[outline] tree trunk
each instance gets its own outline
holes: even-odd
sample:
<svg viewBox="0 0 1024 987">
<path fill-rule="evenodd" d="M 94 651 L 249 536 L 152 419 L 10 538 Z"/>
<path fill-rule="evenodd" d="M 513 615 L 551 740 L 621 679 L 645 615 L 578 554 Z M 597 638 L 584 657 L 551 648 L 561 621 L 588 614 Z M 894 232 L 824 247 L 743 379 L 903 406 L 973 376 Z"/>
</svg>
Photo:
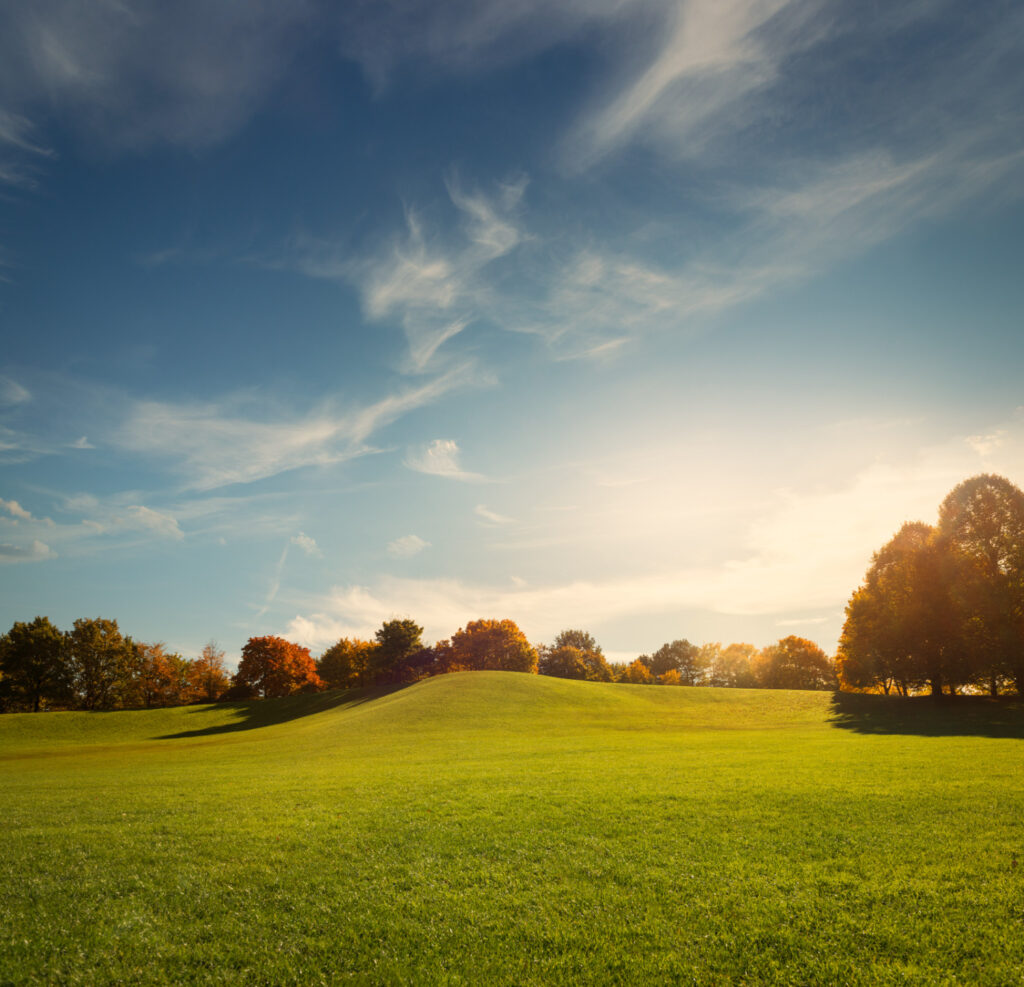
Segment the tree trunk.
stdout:
<svg viewBox="0 0 1024 987">
<path fill-rule="evenodd" d="M 931 696 L 934 698 L 941 698 L 943 695 L 941 674 L 933 674 L 930 678 Z"/>
</svg>

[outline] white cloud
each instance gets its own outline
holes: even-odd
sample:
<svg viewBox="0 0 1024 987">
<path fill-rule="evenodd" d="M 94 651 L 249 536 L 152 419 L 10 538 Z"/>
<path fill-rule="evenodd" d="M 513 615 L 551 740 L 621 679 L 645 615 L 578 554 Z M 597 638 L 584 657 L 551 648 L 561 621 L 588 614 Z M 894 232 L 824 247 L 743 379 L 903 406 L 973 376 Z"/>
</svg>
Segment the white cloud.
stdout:
<svg viewBox="0 0 1024 987">
<path fill-rule="evenodd" d="M 87 436 L 83 435 L 73 442 L 69 444 L 69 448 L 84 450 L 93 449 L 95 448 L 93 444 L 89 442 Z"/>
<path fill-rule="evenodd" d="M 833 645 L 841 624 L 843 607 L 867 569 L 872 553 L 886 543 L 906 520 L 935 522 L 940 501 L 961 480 L 980 471 L 994 471 L 1019 480 L 1024 477 L 1024 415 L 993 427 L 1006 437 L 996 449 L 980 454 L 968 437 L 959 434 L 921 448 L 913 456 L 894 455 L 891 463 L 878 460 L 830 486 L 767 492 L 754 500 L 738 500 L 720 522 L 745 532 L 743 539 L 726 551 L 692 566 L 666 565 L 659 569 L 548 582 L 484 585 L 455 578 L 383 578 L 371 585 L 342 585 L 310 603 L 289 627 L 311 641 L 348 634 L 366 635 L 395 613 L 412 613 L 434 638 L 446 637 L 468 620 L 490 616 L 511 617 L 535 640 L 547 639 L 563 626 L 597 626 L 615 619 L 694 612 L 773 617 L 776 626 L 813 626 L 828 648 Z M 657 518 L 664 540 L 666 528 Z M 797 620 L 793 613 L 810 614 Z"/>
<path fill-rule="evenodd" d="M 431 544 L 415 534 L 398 537 L 387 545 L 387 553 L 394 558 L 408 558 L 417 555 Z"/>
<path fill-rule="evenodd" d="M 0 564 L 11 563 L 41 561 L 56 558 L 57 554 L 45 543 L 37 539 L 26 546 L 7 544 L 0 544 Z"/>
<path fill-rule="evenodd" d="M 409 469 L 432 475 L 469 482 L 478 482 L 485 479 L 481 474 L 465 471 L 458 463 L 460 451 L 456 441 L 448 439 L 438 439 L 426 446 L 409 450 L 404 462 Z"/>
<path fill-rule="evenodd" d="M 236 483 L 248 483 L 301 467 L 342 462 L 373 451 L 367 443 L 373 433 L 403 415 L 433 401 L 470 380 L 472 368 L 466 364 L 424 384 L 340 415 L 327 407 L 306 417 L 264 422 L 244 415 L 239 403 L 178 405 L 158 402 L 138 402 L 127 420 L 112 436 L 114 443 L 128 450 L 166 459 L 171 467 L 184 475 L 188 489 L 209 490 Z"/>
<path fill-rule="evenodd" d="M 409 345 L 403 371 L 420 374 L 435 368 L 440 361 L 439 352 L 445 343 L 465 331 L 479 315 L 489 312 L 490 279 L 496 263 L 528 239 L 518 224 L 518 211 L 526 184 L 525 178 L 497 184 L 491 194 L 465 189 L 452 177 L 445 186 L 457 220 L 452 229 L 427 229 L 417 209 L 406 209 L 404 231 L 389 238 L 381 248 L 352 259 L 343 255 L 336 244 L 305 238 L 294 240 L 286 257 L 260 262 L 272 267 L 294 269 L 308 276 L 354 284 L 359 292 L 366 317 L 372 321 L 389 321 L 401 326 Z"/>
<path fill-rule="evenodd" d="M 291 543 L 300 548 L 309 557 L 322 556 L 322 552 L 313 538 L 300 531 L 298 534 L 291 539 Z"/>
<path fill-rule="evenodd" d="M 132 505 L 128 507 L 120 521 L 129 527 L 135 527 L 151 531 L 159 535 L 181 541 L 185 536 L 176 519 L 169 514 L 160 512 L 141 505 Z"/>
<path fill-rule="evenodd" d="M 781 61 L 804 42 L 798 31 L 774 32 L 771 45 L 757 32 L 787 8 L 806 8 L 808 4 L 787 0 L 692 0 L 666 6 L 662 42 L 652 60 L 641 64 L 630 79 L 601 108 L 586 117 L 568 139 L 566 152 L 577 166 L 588 165 L 610 151 L 651 130 L 661 140 L 669 139 L 683 154 L 697 155 L 709 136 L 708 132 L 746 122 L 746 115 L 736 109 L 745 98 L 774 79 Z"/>
<path fill-rule="evenodd" d="M 514 522 L 513 518 L 498 513 L 491 510 L 484 505 L 480 504 L 475 507 L 474 513 L 484 521 L 491 525 L 506 525 Z"/>
<path fill-rule="evenodd" d="M 12 517 L 27 520 L 32 520 L 32 514 L 26 510 L 16 501 L 12 500 L 8 501 L 0 498 L 0 509 L 6 510 Z"/>
</svg>

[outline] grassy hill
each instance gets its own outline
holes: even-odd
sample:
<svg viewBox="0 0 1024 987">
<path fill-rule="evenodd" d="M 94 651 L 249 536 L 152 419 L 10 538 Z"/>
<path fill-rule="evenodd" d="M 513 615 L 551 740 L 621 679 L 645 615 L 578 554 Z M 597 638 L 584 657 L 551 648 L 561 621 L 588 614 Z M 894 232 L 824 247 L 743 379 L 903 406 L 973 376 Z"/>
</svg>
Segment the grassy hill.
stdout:
<svg viewBox="0 0 1024 987">
<path fill-rule="evenodd" d="M 253 703 L 139 712 L 0 716 L 0 779 L 5 825 L 0 847 L 0 983 L 336 983 L 760 983 L 1012 983 L 1024 963 L 1024 753 L 1024 710 L 1018 703 L 966 700 L 948 704 L 820 694 L 586 684 L 507 673 L 463 673 L 389 691 L 338 693 Z"/>
</svg>

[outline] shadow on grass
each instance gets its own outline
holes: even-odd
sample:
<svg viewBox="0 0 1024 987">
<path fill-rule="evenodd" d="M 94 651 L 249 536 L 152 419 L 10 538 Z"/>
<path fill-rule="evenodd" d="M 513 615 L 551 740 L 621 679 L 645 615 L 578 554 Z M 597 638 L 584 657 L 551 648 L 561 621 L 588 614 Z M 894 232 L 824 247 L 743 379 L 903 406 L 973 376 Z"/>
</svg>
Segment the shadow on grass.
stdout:
<svg viewBox="0 0 1024 987">
<path fill-rule="evenodd" d="M 1024 739 L 1024 701 L 1017 697 L 998 697 L 967 696 L 943 697 L 940 701 L 926 696 L 903 698 L 892 696 L 836 693 L 833 699 L 830 721 L 834 726 L 865 734 L 898 734 L 941 737 L 966 736 Z"/>
<path fill-rule="evenodd" d="M 257 729 L 290 721 L 334 709 L 356 707 L 407 687 L 407 683 L 380 687 L 332 691 L 320 693 L 259 700 L 251 700 L 197 707 L 189 711 L 198 716 L 230 710 L 236 717 L 230 722 L 162 735 L 154 739 L 175 739 L 208 736 Z"/>
</svg>

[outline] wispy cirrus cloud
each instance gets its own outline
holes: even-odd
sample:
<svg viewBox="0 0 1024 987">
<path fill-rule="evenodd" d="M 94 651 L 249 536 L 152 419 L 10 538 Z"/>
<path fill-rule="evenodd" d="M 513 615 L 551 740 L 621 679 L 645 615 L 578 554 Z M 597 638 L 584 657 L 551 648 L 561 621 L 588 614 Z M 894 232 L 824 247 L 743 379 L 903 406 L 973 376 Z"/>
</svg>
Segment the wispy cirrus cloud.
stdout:
<svg viewBox="0 0 1024 987">
<path fill-rule="evenodd" d="M 186 487 L 200 492 L 239 483 L 249 483 L 302 467 L 339 463 L 373 451 L 368 441 L 375 432 L 404 415 L 434 401 L 453 390 L 478 380 L 471 366 L 465 364 L 418 387 L 406 389 L 365 406 L 340 413 L 327 406 L 311 414 L 275 420 L 261 420 L 246 414 L 245 399 L 193 405 L 146 401 L 134 404 L 125 422 L 114 431 L 112 441 L 122 449 L 162 459 L 171 469 L 183 475 Z"/>
<path fill-rule="evenodd" d="M 488 508 L 484 504 L 480 504 L 475 507 L 474 512 L 484 523 L 494 526 L 502 526 L 514 523 L 515 519 L 509 516 L 503 515 Z"/>
<path fill-rule="evenodd" d="M 284 5 L 268 0 L 255 0 L 243 7 L 221 0 L 164 5 L 138 0 L 81 4 L 66 0 L 40 0 L 29 5 L 6 5 L 0 19 L 0 88 L 7 103 L 8 133 L 15 122 L 14 138 L 27 150 L 36 150 L 27 119 L 39 108 L 64 118 L 90 142 L 112 150 L 138 149 L 164 143 L 196 148 L 209 145 L 236 131 L 251 115 L 283 75 L 309 21 L 313 6 L 304 0 Z M 223 58 L 229 46 L 233 57 Z"/>
<path fill-rule="evenodd" d="M 806 42 L 803 32 L 808 0 L 693 0 L 664 6 L 661 12 L 663 30 L 653 54 L 633 68 L 601 106 L 584 116 L 567 139 L 564 152 L 574 168 L 587 167 L 624 144 L 653 135 L 662 141 L 670 140 L 684 155 L 697 155 L 714 130 L 746 123 L 743 100 L 777 76 L 781 61 Z M 788 12 L 798 14 L 790 25 L 778 25 L 768 38 L 760 32 L 773 19 Z"/>
<path fill-rule="evenodd" d="M 436 367 L 438 354 L 446 342 L 463 332 L 475 319 L 488 316 L 493 305 L 491 279 L 495 263 L 513 252 L 528 237 L 519 224 L 518 212 L 526 185 L 525 176 L 497 184 L 491 193 L 465 188 L 456 177 L 450 177 L 445 185 L 456 219 L 453 229 L 428 228 L 416 208 L 406 209 L 404 230 L 388 238 L 382 247 L 355 258 L 345 256 L 335 243 L 303 237 L 293 242 L 285 256 L 259 263 L 294 269 L 308 276 L 352 284 L 360 294 L 365 315 L 373 322 L 392 322 L 403 328 L 409 348 L 403 370 L 420 375 Z"/>
<path fill-rule="evenodd" d="M 15 406 L 29 402 L 32 398 L 31 392 L 21 384 L 9 377 L 0 377 L 0 406 Z"/>
</svg>

